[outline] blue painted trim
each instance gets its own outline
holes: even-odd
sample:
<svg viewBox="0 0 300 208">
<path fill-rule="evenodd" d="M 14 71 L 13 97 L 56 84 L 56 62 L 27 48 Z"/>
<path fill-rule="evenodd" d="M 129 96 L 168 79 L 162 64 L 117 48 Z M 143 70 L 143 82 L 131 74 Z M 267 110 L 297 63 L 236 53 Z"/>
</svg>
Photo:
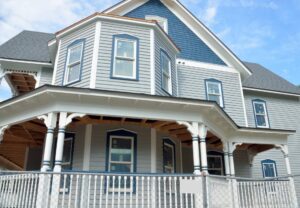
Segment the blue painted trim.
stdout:
<svg viewBox="0 0 300 208">
<path fill-rule="evenodd" d="M 167 95 L 172 96 L 174 95 L 172 95 L 173 93 L 173 83 L 172 70 L 173 72 L 172 65 L 172 61 L 171 61 L 172 59 L 171 58 L 165 50 L 161 48 L 160 51 L 160 65 L 161 81 L 161 88 Z M 162 61 L 162 56 L 163 54 L 169 59 L 171 67 L 170 71 L 171 85 L 171 89 L 172 93 L 171 93 L 164 89 L 163 84 L 163 76 Z"/>
<path fill-rule="evenodd" d="M 261 99 L 253 99 L 252 101 L 253 113 L 254 117 L 255 125 L 257 128 L 265 128 L 267 129 L 271 128 L 271 124 L 270 122 L 269 115 L 268 111 L 267 102 Z M 265 108 L 266 112 L 265 112 L 267 117 L 268 125 L 267 127 L 259 127 L 257 123 L 256 114 L 256 112 L 254 102 L 258 102 L 263 103 L 265 104 Z"/>
<path fill-rule="evenodd" d="M 209 100 L 208 95 L 207 83 L 210 82 L 212 82 L 220 84 L 222 96 L 221 97 L 223 105 L 224 106 L 221 106 L 216 102 L 221 108 L 225 109 L 225 103 L 224 94 L 223 85 L 222 81 L 212 78 L 208 79 L 206 79 L 204 80 L 205 88 L 206 100 Z"/>
<path fill-rule="evenodd" d="M 276 161 L 269 159 L 265 159 L 267 160 L 262 160 L 261 162 L 261 166 L 264 179 L 265 177 L 265 173 L 263 168 L 263 164 L 267 163 L 271 163 L 275 165 L 275 171 L 274 175 L 275 173 L 274 177 L 277 177 L 278 175 L 277 167 L 276 162 Z"/>
<path fill-rule="evenodd" d="M 112 48 L 111 61 L 110 78 L 113 79 L 125 80 L 132 81 L 139 81 L 139 38 L 126 34 L 116 34 L 118 35 L 113 35 Z M 115 47 L 116 39 L 119 39 L 117 38 L 124 39 L 132 40 L 136 41 L 136 77 L 134 78 L 127 78 L 116 76 L 113 75 L 113 71 L 115 66 L 114 58 L 115 52 Z"/>
<path fill-rule="evenodd" d="M 64 69 L 62 80 L 62 86 L 67 86 L 73 84 L 74 84 L 81 81 L 82 75 L 83 60 L 85 47 L 85 39 L 77 39 L 67 46 L 67 51 L 65 60 Z M 69 83 L 65 84 L 64 80 L 66 75 L 67 67 L 67 62 L 69 53 L 69 49 L 74 46 L 79 44 L 83 44 L 82 48 L 81 57 L 80 70 L 80 74 L 79 79 Z"/>
<path fill-rule="evenodd" d="M 172 146 L 174 151 L 173 155 L 174 159 L 174 173 L 178 172 L 176 170 L 176 146 L 174 142 L 168 138 L 165 138 L 161 141 L 163 141 L 163 150 L 162 148 L 163 152 L 163 172 L 166 173 L 164 165 L 165 160 L 165 156 L 164 149 L 165 144 L 168 144 Z"/>
</svg>

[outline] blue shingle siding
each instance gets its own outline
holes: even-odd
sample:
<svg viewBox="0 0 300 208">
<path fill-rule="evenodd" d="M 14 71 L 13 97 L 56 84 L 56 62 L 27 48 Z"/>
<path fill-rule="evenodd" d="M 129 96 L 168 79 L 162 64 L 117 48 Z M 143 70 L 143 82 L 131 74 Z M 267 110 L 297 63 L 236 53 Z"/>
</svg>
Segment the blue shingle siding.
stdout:
<svg viewBox="0 0 300 208">
<path fill-rule="evenodd" d="M 145 18 L 146 15 L 155 15 L 169 19 L 168 20 L 168 26 L 169 24 L 168 30 L 169 34 L 176 44 L 181 50 L 181 52 L 178 57 L 180 58 L 198 61 L 210 63 L 214 64 L 225 65 L 225 63 L 195 34 L 175 15 L 165 6 L 161 2 L 157 0 L 149 0 L 148 2 L 126 14 L 124 16 L 132 17 L 137 18 Z"/>
</svg>

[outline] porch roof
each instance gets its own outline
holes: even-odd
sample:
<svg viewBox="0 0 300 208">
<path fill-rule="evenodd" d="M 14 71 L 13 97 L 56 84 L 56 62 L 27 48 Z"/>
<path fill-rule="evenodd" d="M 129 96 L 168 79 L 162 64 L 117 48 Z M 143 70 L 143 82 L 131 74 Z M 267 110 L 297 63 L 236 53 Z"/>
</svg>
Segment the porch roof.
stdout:
<svg viewBox="0 0 300 208">
<path fill-rule="evenodd" d="M 106 102 L 109 102 L 113 100 L 125 102 L 125 100 L 134 102 L 135 104 L 143 102 L 143 104 L 151 108 L 151 107 L 159 105 L 160 110 L 164 110 L 169 111 L 172 106 L 180 107 L 186 113 L 192 113 L 199 112 L 195 115 L 189 114 L 189 118 L 188 121 L 194 121 L 203 122 L 203 118 L 202 113 L 207 110 L 212 111 L 217 114 L 218 118 L 223 120 L 234 129 L 241 133 L 245 132 L 248 133 L 269 133 L 285 135 L 290 135 L 295 133 L 295 130 L 272 129 L 263 129 L 244 127 L 237 125 L 226 112 L 213 101 L 185 98 L 169 97 L 154 95 L 141 94 L 125 92 L 120 92 L 94 89 L 80 88 L 46 85 L 25 94 L 7 100 L 0 103 L 0 117 L 5 119 L 1 119 L 0 126 L 3 126 L 11 124 L 10 122 L 20 122 L 8 119 L 10 113 L 21 107 L 25 110 L 26 104 L 30 103 L 30 107 L 47 104 L 44 109 L 44 113 L 48 113 L 46 106 L 48 107 L 52 106 L 52 110 L 56 112 L 68 109 L 60 108 L 58 103 L 60 101 L 65 104 L 65 102 L 72 102 L 76 108 L 79 101 L 80 105 L 88 104 L 87 100 L 90 99 L 90 102 L 95 102 L 95 104 L 99 104 L 99 99 L 93 100 L 93 98 L 100 98 L 98 97 L 106 98 Z M 178 120 L 188 119 L 178 115 L 173 117 Z M 164 103 L 169 105 L 167 107 L 163 107 Z M 70 111 L 73 108 L 69 106 Z M 147 116 L 146 114 L 138 116 Z M 25 102 L 25 106 L 21 104 Z M 81 112 L 85 114 L 89 112 Z M 81 99 L 84 97 L 88 99 Z M 177 110 L 176 113 L 180 114 Z M 29 117 L 24 119 L 29 119 Z"/>
</svg>

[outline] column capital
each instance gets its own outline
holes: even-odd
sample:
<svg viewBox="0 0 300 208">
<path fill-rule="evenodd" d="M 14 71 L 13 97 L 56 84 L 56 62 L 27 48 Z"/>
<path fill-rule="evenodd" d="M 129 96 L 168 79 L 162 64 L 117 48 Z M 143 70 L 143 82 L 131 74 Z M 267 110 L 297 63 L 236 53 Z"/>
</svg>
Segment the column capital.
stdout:
<svg viewBox="0 0 300 208">
<path fill-rule="evenodd" d="M 200 139 L 206 139 L 207 135 L 208 128 L 207 130 L 207 128 L 202 122 L 199 126 L 199 135 Z"/>
<path fill-rule="evenodd" d="M 288 146 L 286 145 L 280 144 L 282 145 L 275 145 L 275 148 L 281 150 L 281 152 L 285 155 L 283 156 L 287 156 L 289 153 Z"/>
<path fill-rule="evenodd" d="M 78 117 L 82 117 L 86 115 L 87 114 L 76 113 L 72 113 L 68 115 L 68 113 L 66 112 L 60 112 L 59 117 L 59 128 L 63 129 L 67 127 L 66 126 L 70 124 L 74 118 Z"/>
<path fill-rule="evenodd" d="M 198 124 L 198 122 L 194 122 L 182 121 L 178 121 L 176 122 L 180 125 L 183 125 L 187 127 L 187 129 L 191 134 L 193 138 L 198 137 L 199 133 Z"/>
<path fill-rule="evenodd" d="M 51 113 L 49 113 L 44 115 L 38 116 L 38 119 L 43 120 L 45 124 L 48 129 L 55 129 L 57 120 L 57 114 L 53 112 Z"/>
<path fill-rule="evenodd" d="M 4 134 L 7 129 L 9 129 L 9 127 L 11 126 L 8 125 L 0 127 L 0 144 L 3 140 Z"/>
</svg>

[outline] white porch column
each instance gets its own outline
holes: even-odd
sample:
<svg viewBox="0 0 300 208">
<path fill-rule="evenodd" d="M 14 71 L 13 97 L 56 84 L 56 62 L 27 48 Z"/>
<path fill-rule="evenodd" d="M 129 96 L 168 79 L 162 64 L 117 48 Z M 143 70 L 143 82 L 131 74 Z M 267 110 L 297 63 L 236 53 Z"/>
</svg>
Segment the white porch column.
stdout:
<svg viewBox="0 0 300 208">
<path fill-rule="evenodd" d="M 208 174 L 208 170 L 207 153 L 206 140 L 207 132 L 207 128 L 204 124 L 200 124 L 199 127 L 200 146 L 201 152 L 201 171 L 206 175 Z"/>
<path fill-rule="evenodd" d="M 228 142 L 223 142 L 223 148 L 224 156 L 225 170 L 225 174 L 226 176 L 230 176 L 230 167 L 228 147 Z"/>
<path fill-rule="evenodd" d="M 234 159 L 233 153 L 235 149 L 235 147 L 236 147 L 234 143 L 230 142 L 228 142 L 228 146 L 229 154 L 228 152 L 230 167 L 230 175 L 234 177 L 235 176 L 235 172 Z"/>
<path fill-rule="evenodd" d="M 42 119 L 43 119 L 45 124 L 47 128 L 47 131 L 45 141 L 44 151 L 42 163 L 41 172 L 45 172 L 51 170 L 50 165 L 52 149 L 53 144 L 54 130 L 56 127 L 57 118 L 57 114 L 55 113 L 49 113 L 48 115 L 44 115 L 37 118 Z"/>
<path fill-rule="evenodd" d="M 67 113 L 65 112 L 61 112 L 59 118 L 59 125 L 57 141 L 56 151 L 55 160 L 54 172 L 61 172 L 61 168 L 63 153 L 64 144 L 65 136 L 65 129 L 67 124 L 66 123 L 67 117 Z"/>
</svg>

